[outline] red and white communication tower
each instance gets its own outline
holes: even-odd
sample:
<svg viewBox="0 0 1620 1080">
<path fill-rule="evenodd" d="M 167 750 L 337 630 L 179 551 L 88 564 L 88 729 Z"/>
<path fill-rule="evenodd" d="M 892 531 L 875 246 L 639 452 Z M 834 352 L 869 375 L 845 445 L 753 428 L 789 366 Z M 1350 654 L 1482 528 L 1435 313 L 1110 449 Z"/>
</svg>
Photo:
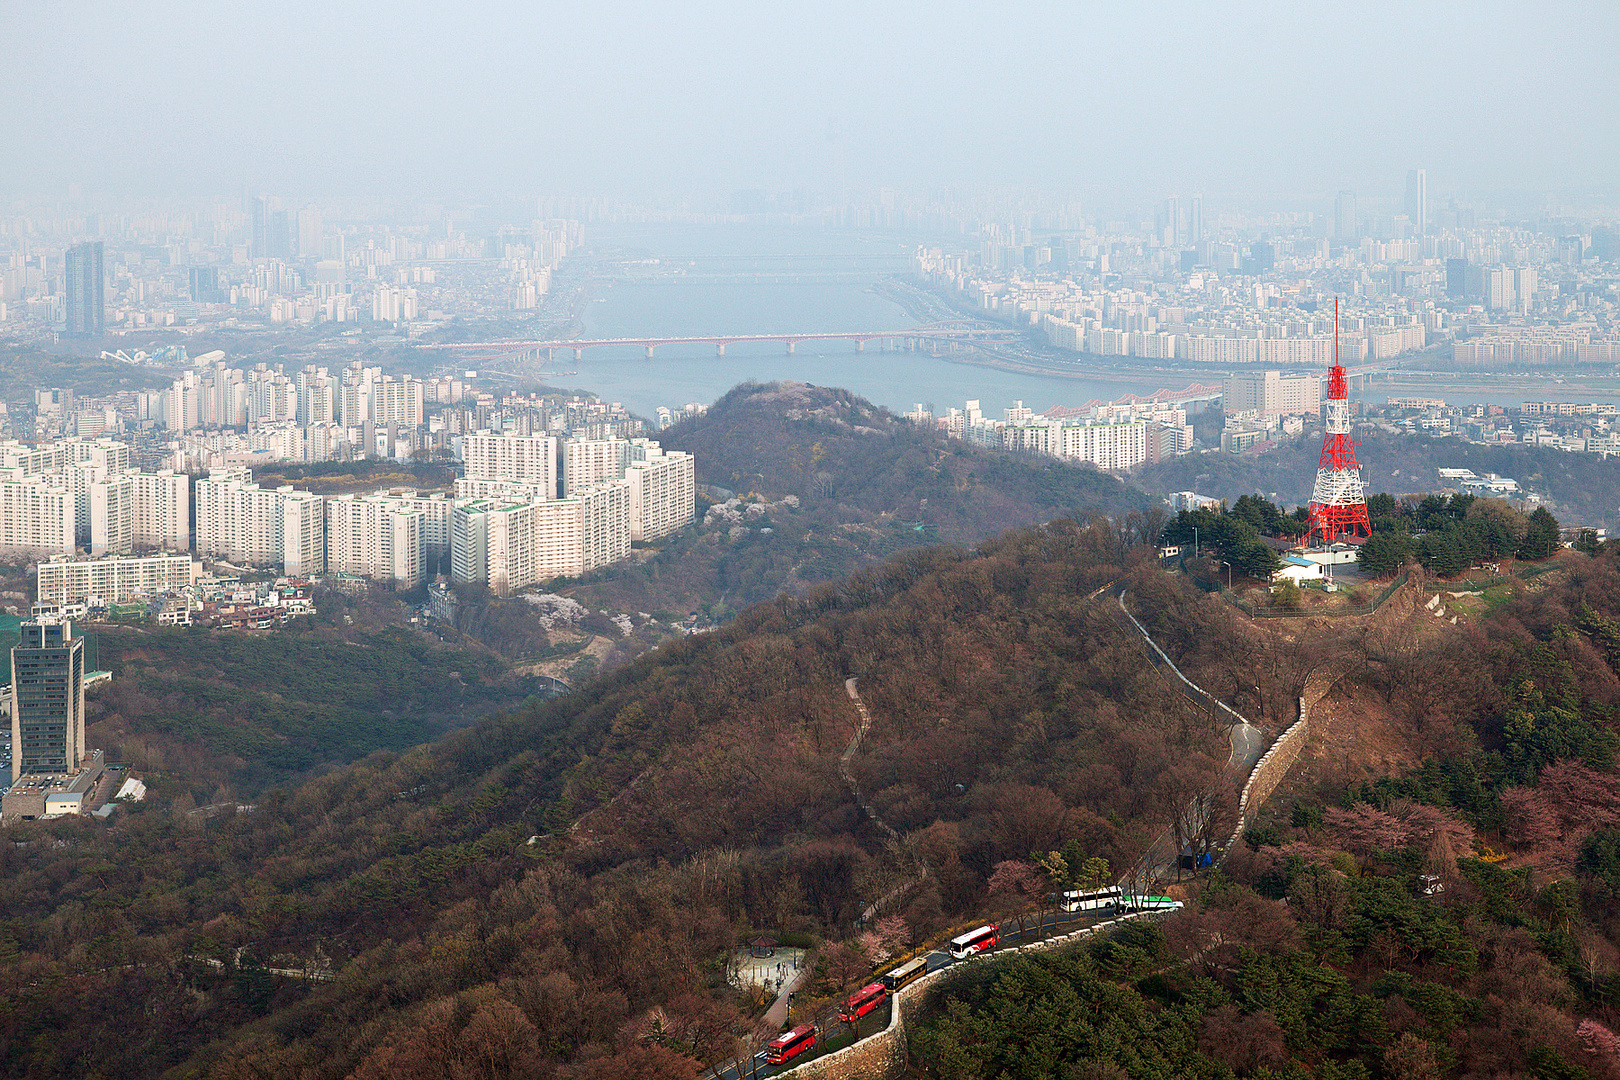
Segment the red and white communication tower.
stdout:
<svg viewBox="0 0 1620 1080">
<path fill-rule="evenodd" d="M 1323 405 L 1325 431 L 1318 472 L 1309 507 L 1308 543 L 1329 544 L 1345 533 L 1360 537 L 1369 536 L 1371 531 L 1359 466 L 1354 453 L 1355 442 L 1350 438 L 1351 428 L 1346 373 L 1339 360 L 1338 303 L 1335 299 L 1335 352 L 1327 398 Z"/>
</svg>

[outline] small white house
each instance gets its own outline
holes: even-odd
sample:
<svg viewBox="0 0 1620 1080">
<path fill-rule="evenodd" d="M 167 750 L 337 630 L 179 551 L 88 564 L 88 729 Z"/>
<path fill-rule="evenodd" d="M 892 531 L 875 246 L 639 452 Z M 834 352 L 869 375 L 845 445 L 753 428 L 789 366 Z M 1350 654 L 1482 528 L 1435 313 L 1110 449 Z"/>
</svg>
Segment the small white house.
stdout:
<svg viewBox="0 0 1620 1080">
<path fill-rule="evenodd" d="M 1344 544 L 1336 544 L 1329 547 L 1308 549 L 1300 553 L 1300 557 L 1308 561 L 1325 566 L 1334 565 L 1344 565 L 1356 563 L 1359 550 L 1356 546 Z"/>
<path fill-rule="evenodd" d="M 1289 581 L 1300 584 L 1310 581 L 1321 581 L 1324 577 L 1324 568 L 1322 564 L 1291 555 L 1283 558 L 1283 566 L 1272 575 L 1273 584 Z"/>
</svg>

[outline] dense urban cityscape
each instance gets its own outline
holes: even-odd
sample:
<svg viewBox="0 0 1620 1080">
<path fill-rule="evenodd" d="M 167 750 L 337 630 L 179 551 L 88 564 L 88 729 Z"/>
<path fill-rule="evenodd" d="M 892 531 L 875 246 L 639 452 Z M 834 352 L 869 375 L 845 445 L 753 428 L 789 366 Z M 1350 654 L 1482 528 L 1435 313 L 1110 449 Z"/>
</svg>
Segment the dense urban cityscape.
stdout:
<svg viewBox="0 0 1620 1080">
<path fill-rule="evenodd" d="M 364 1 L 314 10 L 133 1 L 113 8 L 0 4 L 9 89 L 0 117 L 0 949 L 0 1078 L 174 1080 L 1620 1080 L 1620 461 L 1620 134 L 1616 12 L 1598 3 L 1520 10 L 1372 0 L 1352 11 L 1272 2 L 983 6 Z"/>
</svg>

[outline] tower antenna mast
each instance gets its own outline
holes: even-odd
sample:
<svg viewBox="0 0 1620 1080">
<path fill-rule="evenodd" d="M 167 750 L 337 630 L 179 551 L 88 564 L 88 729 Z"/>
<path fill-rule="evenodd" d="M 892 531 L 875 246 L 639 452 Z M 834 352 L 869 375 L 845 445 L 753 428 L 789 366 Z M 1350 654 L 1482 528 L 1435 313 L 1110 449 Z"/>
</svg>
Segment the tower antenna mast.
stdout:
<svg viewBox="0 0 1620 1080">
<path fill-rule="evenodd" d="M 1330 373 L 1328 399 L 1323 403 L 1324 437 L 1318 471 L 1309 508 L 1308 543 L 1326 545 L 1344 535 L 1367 537 L 1371 531 L 1359 465 L 1355 456 L 1355 442 L 1351 437 L 1347 379 L 1339 354 L 1339 300 L 1335 297 L 1334 362 Z"/>
</svg>

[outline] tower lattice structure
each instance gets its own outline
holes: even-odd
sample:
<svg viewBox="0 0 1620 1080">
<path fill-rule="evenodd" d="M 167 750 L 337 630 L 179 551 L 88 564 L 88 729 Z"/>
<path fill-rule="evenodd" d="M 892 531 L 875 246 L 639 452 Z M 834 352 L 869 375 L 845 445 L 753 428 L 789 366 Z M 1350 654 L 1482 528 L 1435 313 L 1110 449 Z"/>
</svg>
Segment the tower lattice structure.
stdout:
<svg viewBox="0 0 1620 1080">
<path fill-rule="evenodd" d="M 1346 374 L 1339 357 L 1338 304 L 1335 300 L 1335 354 L 1330 376 L 1329 392 L 1323 407 L 1325 430 L 1317 477 L 1309 507 L 1309 542 L 1330 543 L 1345 533 L 1361 537 L 1370 536 L 1371 530 L 1359 466 L 1355 456 L 1355 442 L 1352 438 Z"/>
</svg>

